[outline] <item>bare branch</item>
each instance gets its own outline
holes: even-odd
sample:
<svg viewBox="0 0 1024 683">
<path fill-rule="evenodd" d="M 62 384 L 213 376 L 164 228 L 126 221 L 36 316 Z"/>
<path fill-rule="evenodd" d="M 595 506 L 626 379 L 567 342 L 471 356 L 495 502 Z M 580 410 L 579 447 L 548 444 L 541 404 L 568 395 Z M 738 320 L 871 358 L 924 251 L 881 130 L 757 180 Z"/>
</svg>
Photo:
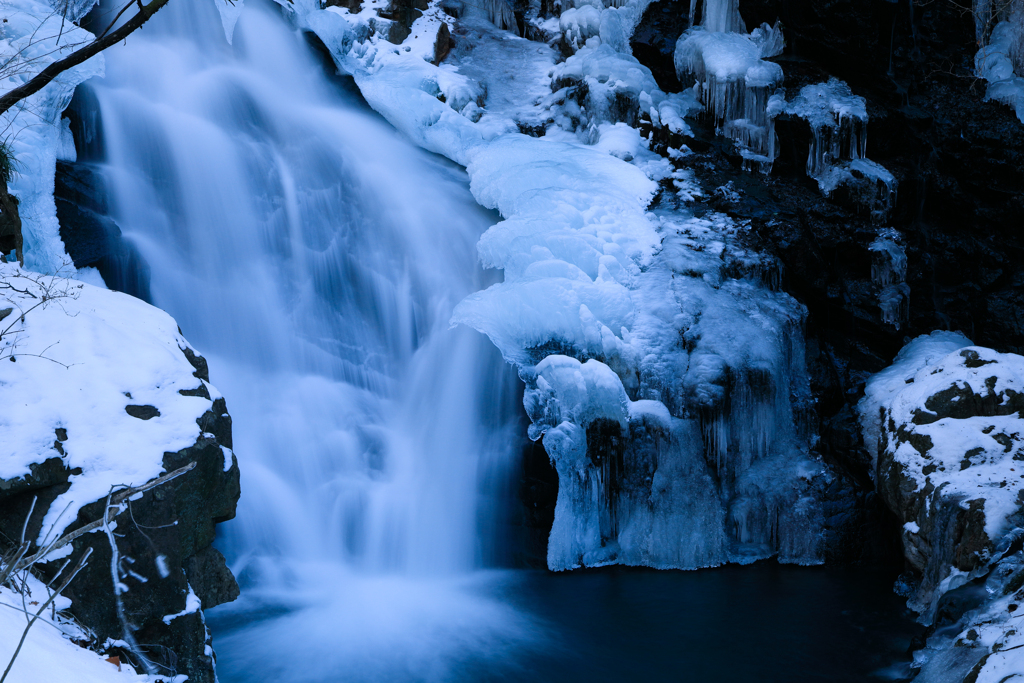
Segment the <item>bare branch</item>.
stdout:
<svg viewBox="0 0 1024 683">
<path fill-rule="evenodd" d="M 106 512 L 104 517 L 81 527 L 59 538 L 46 548 L 29 557 L 22 559 L 17 565 L 17 571 L 37 562 L 47 554 L 67 544 L 81 536 L 102 527 L 106 522 Z M 126 489 L 111 496 L 110 500 L 112 505 L 117 505 L 134 495 L 144 492 L 168 482 L 190 471 L 197 465 L 195 461 L 155 479 L 143 485 Z"/>
<path fill-rule="evenodd" d="M 86 61 L 97 54 L 121 41 L 144 24 L 170 0 L 152 0 L 145 5 L 139 0 L 138 4 L 139 10 L 135 15 L 119 28 L 96 39 L 62 59 L 52 63 L 35 76 L 22 85 L 0 96 L 0 114 L 4 113 L 20 101 L 34 94 L 47 85 L 63 72 Z"/>
</svg>

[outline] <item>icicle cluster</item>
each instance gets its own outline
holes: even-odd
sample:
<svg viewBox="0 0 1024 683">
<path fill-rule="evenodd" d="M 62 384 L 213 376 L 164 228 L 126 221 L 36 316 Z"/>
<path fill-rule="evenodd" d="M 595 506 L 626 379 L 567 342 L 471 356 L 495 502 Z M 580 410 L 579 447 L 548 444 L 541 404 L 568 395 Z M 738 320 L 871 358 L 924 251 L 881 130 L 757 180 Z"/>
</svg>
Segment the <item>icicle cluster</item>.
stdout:
<svg viewBox="0 0 1024 683">
<path fill-rule="evenodd" d="M 781 53 L 783 45 L 781 25 L 777 23 L 774 27 L 765 24 L 746 35 L 738 7 L 738 0 L 704 0 L 702 26 L 692 28 L 683 34 L 677 43 L 674 58 L 677 73 L 682 80 L 688 74 L 696 79 L 701 102 L 719 126 L 719 132 L 736 142 L 748 168 L 755 166 L 764 172 L 769 172 L 778 152 L 774 129 L 774 117 L 782 111 L 783 96 L 775 93 L 784 78 L 780 65 L 764 60 Z"/>
<path fill-rule="evenodd" d="M 868 209 L 875 220 L 884 221 L 890 211 L 896 187 L 895 178 L 881 165 L 866 159 L 868 117 L 864 98 L 854 95 L 846 83 L 832 77 L 828 82 L 804 86 L 798 95 L 786 108 L 786 112 L 808 121 L 812 134 L 806 169 L 808 176 L 816 179 L 822 192 L 829 195 L 841 186 L 845 186 Z"/>
<path fill-rule="evenodd" d="M 868 246 L 872 254 L 872 264 L 871 269 L 872 281 L 881 288 L 878 295 L 883 323 L 892 325 L 898 330 L 909 315 L 909 298 L 910 288 L 906 283 L 907 259 L 904 247 L 899 243 L 901 238 L 899 232 L 891 228 L 880 230 L 877 238 Z"/>
</svg>

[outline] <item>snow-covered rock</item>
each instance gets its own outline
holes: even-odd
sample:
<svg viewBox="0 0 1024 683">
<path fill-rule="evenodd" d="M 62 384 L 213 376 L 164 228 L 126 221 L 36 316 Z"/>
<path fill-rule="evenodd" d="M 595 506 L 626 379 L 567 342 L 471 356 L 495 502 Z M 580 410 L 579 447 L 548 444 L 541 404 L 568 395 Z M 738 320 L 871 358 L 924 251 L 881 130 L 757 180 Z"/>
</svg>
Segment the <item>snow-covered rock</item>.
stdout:
<svg viewBox="0 0 1024 683">
<path fill-rule="evenodd" d="M 947 333 L 935 333 L 915 339 L 902 350 L 892 367 L 870 379 L 861 407 L 866 443 L 877 437 L 877 487 L 885 500 L 904 522 L 904 544 L 907 561 L 923 577 L 911 604 L 929 617 L 940 595 L 966 582 L 974 571 L 984 570 L 999 541 L 1020 522 L 1024 477 L 1024 357 L 969 345 L 964 337 Z"/>
<path fill-rule="evenodd" d="M 941 624 L 913 660 L 920 680 L 999 683 L 1024 671 L 1024 637 L 1020 636 L 1017 610 L 1024 602 L 1024 448 L 1024 357 L 975 346 L 961 334 L 940 331 L 918 337 L 905 346 L 890 367 L 870 378 L 859 407 L 865 443 L 876 457 L 876 486 L 888 506 L 900 517 L 905 558 L 918 576 L 909 586 L 909 603 L 925 623 Z"/>
<path fill-rule="evenodd" d="M 205 608 L 237 595 L 237 587 L 212 544 L 216 522 L 233 517 L 238 494 L 238 466 L 231 449 L 230 421 L 223 399 L 209 382 L 206 363 L 182 337 L 172 317 L 138 299 L 74 280 L 40 275 L 0 262 L 0 430 L 5 448 L 0 463 L 0 533 L 16 539 L 36 498 L 26 536 L 38 546 L 101 517 L 105 500 L 110 492 L 141 485 L 194 461 L 194 470 L 135 499 L 116 520 L 118 550 L 124 560 L 118 565 L 120 598 L 131 615 L 133 628 L 146 631 L 146 642 L 164 646 L 176 655 L 179 670 L 195 681 L 214 680 L 201 612 L 163 624 L 163 616 L 183 611 L 191 586 L 198 590 Z M 51 559 L 75 558 L 91 547 L 97 557 L 66 590 L 73 612 L 99 639 L 131 640 L 116 613 L 109 536 L 94 532 L 80 537 Z"/>
</svg>

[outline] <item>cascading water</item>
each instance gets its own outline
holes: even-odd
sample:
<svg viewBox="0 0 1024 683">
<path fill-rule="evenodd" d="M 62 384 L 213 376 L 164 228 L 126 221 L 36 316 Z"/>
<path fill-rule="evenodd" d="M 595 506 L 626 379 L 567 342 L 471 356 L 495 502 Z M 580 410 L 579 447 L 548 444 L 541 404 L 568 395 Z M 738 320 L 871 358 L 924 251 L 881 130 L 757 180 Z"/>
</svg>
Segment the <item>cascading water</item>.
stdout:
<svg viewBox="0 0 1024 683">
<path fill-rule="evenodd" d="M 212 380 L 227 396 L 242 473 L 240 512 L 218 543 L 242 583 L 242 598 L 210 612 L 221 682 L 325 683 L 334 681 L 665 680 L 681 675 L 746 681 L 797 670 L 829 673 L 827 680 L 860 681 L 890 645 L 865 646 L 873 596 L 887 593 L 866 585 L 841 598 L 843 623 L 828 621 L 841 611 L 828 606 L 848 583 L 771 564 L 708 573 L 604 572 L 561 574 L 478 571 L 502 535 L 495 533 L 509 468 L 526 435 L 518 380 L 487 339 L 465 327 L 448 329 L 454 304 L 488 284 L 477 264 L 476 241 L 496 219 L 472 201 L 463 170 L 415 148 L 325 77 L 323 67 L 271 3 L 245 7 L 229 45 L 212 1 L 174 1 L 125 45 L 107 51 L 107 78 L 93 82 L 105 148 L 104 169 L 115 219 L 149 266 L 153 303 L 169 311 L 210 362 Z M 735 629 L 735 615 L 769 628 Z M 777 633 L 789 633 L 800 646 L 778 646 Z M 803 599 L 772 602 L 798 591 Z M 828 655 L 808 660 L 805 649 Z M 825 633 L 829 642 L 806 648 Z M 736 657 L 747 651 L 771 656 Z"/>
<path fill-rule="evenodd" d="M 251 620 L 254 612 L 278 614 L 217 641 L 222 680 L 324 680 L 343 668 L 347 679 L 444 676 L 445 659 L 484 649 L 500 628 L 506 642 L 518 622 L 511 610 L 461 587 L 485 550 L 478 541 L 478 526 L 492 514 L 479 503 L 521 443 L 516 377 L 485 338 L 465 328 L 448 329 L 453 304 L 486 283 L 476 261 L 475 240 L 495 220 L 472 201 L 462 170 L 419 151 L 330 82 L 304 42 L 271 5 L 246 8 L 228 45 L 213 2 L 174 2 L 125 46 L 109 52 L 106 78 L 95 85 L 101 115 L 112 204 L 122 230 L 150 264 L 153 303 L 170 312 L 210 361 L 212 377 L 228 398 L 244 480 L 238 518 L 220 542 L 243 586 L 243 598 L 224 619 Z"/>
</svg>

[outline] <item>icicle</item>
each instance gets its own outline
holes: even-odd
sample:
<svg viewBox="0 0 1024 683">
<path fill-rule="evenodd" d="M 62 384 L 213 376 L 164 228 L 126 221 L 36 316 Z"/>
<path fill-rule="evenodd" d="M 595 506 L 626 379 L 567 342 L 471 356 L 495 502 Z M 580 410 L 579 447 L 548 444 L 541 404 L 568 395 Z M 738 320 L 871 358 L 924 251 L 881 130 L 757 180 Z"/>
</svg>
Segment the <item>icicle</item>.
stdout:
<svg viewBox="0 0 1024 683">
<path fill-rule="evenodd" d="M 782 96 L 774 94 L 784 78 L 780 65 L 761 59 L 767 54 L 776 54 L 782 45 L 781 28 L 764 25 L 752 35 L 711 31 L 706 27 L 725 25 L 728 13 L 721 5 L 713 8 L 719 14 L 717 18 L 705 18 L 704 27 L 689 30 L 681 36 L 677 44 L 674 58 L 677 74 L 692 74 L 698 82 L 700 99 L 718 125 L 719 132 L 735 141 L 744 159 L 744 168 L 756 167 L 767 173 L 777 155 L 773 118 L 782 110 Z"/>
<path fill-rule="evenodd" d="M 876 222 L 885 222 L 891 209 L 896 189 L 895 177 L 881 165 L 866 159 L 868 118 L 864 98 L 854 95 L 844 82 L 832 78 L 828 82 L 805 86 L 800 93 L 786 108 L 786 112 L 807 120 L 812 132 L 806 168 L 807 175 L 816 179 L 822 192 L 828 197 L 842 185 L 865 207 Z"/>
<path fill-rule="evenodd" d="M 882 320 L 899 330 L 901 325 L 909 316 L 909 298 L 910 288 L 905 282 L 907 267 L 905 248 L 899 243 L 901 236 L 899 232 L 889 227 L 880 231 L 878 237 L 868 246 L 873 255 L 871 270 L 872 281 L 881 288 L 878 297 Z"/>
</svg>

